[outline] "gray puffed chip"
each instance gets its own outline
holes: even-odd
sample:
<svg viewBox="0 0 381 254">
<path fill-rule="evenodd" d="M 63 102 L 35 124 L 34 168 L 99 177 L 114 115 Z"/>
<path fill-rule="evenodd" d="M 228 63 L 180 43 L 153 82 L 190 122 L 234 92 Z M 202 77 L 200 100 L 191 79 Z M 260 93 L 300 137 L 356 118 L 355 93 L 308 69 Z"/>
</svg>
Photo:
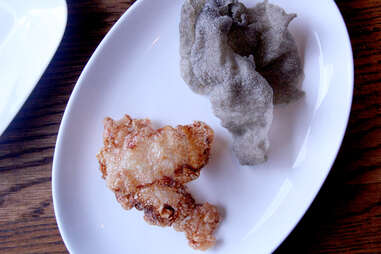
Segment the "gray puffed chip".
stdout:
<svg viewBox="0 0 381 254">
<path fill-rule="evenodd" d="M 300 60 L 297 55 L 297 50 L 293 39 L 287 30 L 287 25 L 291 20 L 292 16 L 284 16 L 279 7 L 275 7 L 265 2 L 251 9 L 247 9 L 243 4 L 235 0 L 186 0 L 182 7 L 180 27 L 180 39 L 181 71 L 183 79 L 194 92 L 209 96 L 215 115 L 221 120 L 221 124 L 231 132 L 233 139 L 233 150 L 241 165 L 253 165 L 265 162 L 269 145 L 268 134 L 273 116 L 273 99 L 274 95 L 272 85 L 259 70 L 260 68 L 266 74 L 272 75 L 270 66 L 275 66 L 281 68 L 283 72 L 297 72 L 295 67 L 290 68 L 287 64 L 291 63 L 300 67 Z M 285 36 L 280 36 L 270 29 L 269 25 L 286 29 Z M 267 19 L 280 16 L 281 25 L 273 24 Z M 271 44 L 269 47 L 262 45 L 264 41 Z M 274 82 L 282 79 L 273 77 Z M 294 75 L 288 79 L 294 81 Z M 286 55 L 286 59 L 279 60 Z"/>
</svg>

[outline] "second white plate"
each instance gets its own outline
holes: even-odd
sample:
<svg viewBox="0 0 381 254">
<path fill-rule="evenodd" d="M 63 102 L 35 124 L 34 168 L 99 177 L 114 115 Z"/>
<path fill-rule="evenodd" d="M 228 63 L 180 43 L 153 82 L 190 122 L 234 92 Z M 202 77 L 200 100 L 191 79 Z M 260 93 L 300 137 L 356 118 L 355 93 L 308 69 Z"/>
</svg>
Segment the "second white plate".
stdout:
<svg viewBox="0 0 381 254">
<path fill-rule="evenodd" d="M 102 145 L 103 117 L 110 116 L 118 120 L 126 113 L 136 118 L 150 118 L 158 126 L 184 124 L 197 120 L 206 121 L 215 131 L 216 137 L 210 162 L 202 171 L 200 178 L 188 186 L 198 202 L 208 201 L 224 209 L 224 218 L 216 234 L 219 243 L 209 253 L 270 253 L 286 238 L 310 205 L 325 179 L 335 159 L 345 131 L 350 110 L 353 87 L 353 64 L 350 44 L 345 25 L 338 10 L 333 1 L 278 0 L 273 2 L 282 6 L 289 12 L 298 13 L 298 18 L 292 22 L 291 29 L 296 39 L 304 60 L 305 78 L 303 86 L 306 96 L 298 102 L 285 107 L 276 107 L 271 134 L 271 144 L 268 163 L 254 167 L 241 167 L 230 151 L 231 141 L 229 133 L 219 125 L 219 121 L 213 114 L 208 100 L 191 92 L 179 75 L 179 38 L 178 27 L 180 11 L 182 1 L 164 0 L 140 0 L 133 5 L 111 30 L 92 57 L 76 85 L 64 115 L 57 142 L 53 167 L 53 194 L 55 211 L 60 231 L 68 249 L 74 253 L 193 253 L 184 236 L 170 228 L 162 228 L 150 226 L 144 222 L 141 211 L 124 211 L 104 184 L 95 155 Z M 258 1 L 243 1 L 250 7 Z"/>
<path fill-rule="evenodd" d="M 65 30 L 67 19 L 67 8 L 65 0 L 35 0 L 31 1 L 17 0 L 0 0 L 0 136 L 21 108 L 38 82 L 57 49 Z"/>
</svg>

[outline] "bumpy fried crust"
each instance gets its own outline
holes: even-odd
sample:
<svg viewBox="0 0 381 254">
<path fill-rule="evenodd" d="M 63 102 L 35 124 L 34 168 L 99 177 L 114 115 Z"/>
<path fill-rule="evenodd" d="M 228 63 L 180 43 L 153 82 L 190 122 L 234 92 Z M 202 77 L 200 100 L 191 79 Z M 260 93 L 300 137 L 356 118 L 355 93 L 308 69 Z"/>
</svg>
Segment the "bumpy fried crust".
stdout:
<svg viewBox="0 0 381 254">
<path fill-rule="evenodd" d="M 213 130 L 203 122 L 195 122 L 191 125 L 173 127 L 167 126 L 155 131 L 151 126 L 149 120 L 132 119 L 127 115 L 119 121 L 115 121 L 109 118 L 105 118 L 104 146 L 97 156 L 102 174 L 109 188 L 113 190 L 119 203 L 127 210 L 133 208 L 144 211 L 144 218 L 150 225 L 165 226 L 173 225 L 176 230 L 185 232 L 191 246 L 196 249 L 204 250 L 213 246 L 215 242 L 213 234 L 220 220 L 217 209 L 208 203 L 201 205 L 196 203 L 183 184 L 195 179 L 199 176 L 201 168 L 207 163 L 213 138 Z"/>
<path fill-rule="evenodd" d="M 216 207 L 208 203 L 203 204 L 197 204 L 192 212 L 187 217 L 182 220 L 178 220 L 173 224 L 174 230 L 185 232 L 190 245 L 193 249 L 206 250 L 214 246 L 216 241 L 213 233 L 218 225 L 220 220 L 220 216 Z"/>
<path fill-rule="evenodd" d="M 209 156 L 210 146 L 213 140 L 213 130 L 203 122 L 195 122 L 191 125 L 181 126 L 174 128 L 167 126 L 157 130 L 152 128 L 149 120 L 132 119 L 127 115 L 119 121 L 115 121 L 110 118 L 106 118 L 104 123 L 105 127 L 104 134 L 104 146 L 99 153 L 98 157 L 103 175 L 107 182 L 109 188 L 115 191 L 120 191 L 125 194 L 135 193 L 137 186 L 151 183 L 164 177 L 168 177 L 180 183 L 185 183 L 195 179 L 199 176 L 201 168 L 207 163 Z"/>
</svg>

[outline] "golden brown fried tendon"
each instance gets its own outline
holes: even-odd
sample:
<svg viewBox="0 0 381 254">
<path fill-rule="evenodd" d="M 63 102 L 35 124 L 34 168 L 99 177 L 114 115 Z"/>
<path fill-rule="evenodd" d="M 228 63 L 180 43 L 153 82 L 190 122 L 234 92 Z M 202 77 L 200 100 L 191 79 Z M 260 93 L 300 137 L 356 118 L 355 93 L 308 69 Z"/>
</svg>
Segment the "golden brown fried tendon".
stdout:
<svg viewBox="0 0 381 254">
<path fill-rule="evenodd" d="M 183 220 L 177 220 L 172 226 L 178 231 L 185 232 L 190 246 L 195 249 L 202 250 L 207 250 L 215 245 L 216 240 L 213 234 L 218 225 L 220 220 L 220 216 L 216 207 L 208 203 L 202 204 L 196 204 L 195 208 L 191 214 Z"/>
<path fill-rule="evenodd" d="M 203 122 L 195 122 L 191 125 L 173 127 L 167 126 L 157 130 L 152 128 L 149 120 L 132 119 L 127 115 L 119 121 L 115 121 L 109 118 L 105 118 L 104 146 L 97 156 L 103 176 L 109 188 L 113 190 L 119 203 L 126 209 L 136 208 L 144 211 L 144 218 L 149 224 L 161 226 L 169 226 L 173 225 L 176 230 L 185 232 L 191 246 L 196 249 L 204 250 L 214 245 L 215 241 L 213 234 L 220 220 L 217 209 L 208 203 L 201 205 L 196 203 L 183 184 L 195 179 L 199 176 L 201 168 L 208 162 L 211 144 L 213 140 L 213 130 Z"/>
<path fill-rule="evenodd" d="M 185 183 L 195 179 L 199 176 L 201 168 L 208 162 L 210 147 L 213 140 L 213 130 L 203 122 L 195 122 L 191 125 L 181 126 L 174 128 L 167 126 L 157 130 L 152 128 L 149 120 L 132 119 L 127 115 L 119 121 L 115 121 L 110 118 L 105 118 L 104 145 L 97 157 L 98 157 L 103 175 L 107 182 L 109 188 L 116 191 L 129 194 L 135 192 L 137 186 L 151 183 L 164 177 L 168 177 L 180 183 Z"/>
<path fill-rule="evenodd" d="M 137 191 L 133 200 L 135 208 L 144 211 L 144 218 L 146 222 L 152 225 L 163 226 L 173 226 L 175 230 L 185 232 L 190 245 L 196 249 L 205 250 L 215 245 L 215 238 L 213 234 L 219 223 L 220 219 L 219 214 L 216 207 L 208 203 L 202 204 L 196 204 L 190 193 L 188 193 L 186 187 L 182 184 L 176 182 L 169 178 L 164 178 L 150 184 L 139 186 Z M 116 194 L 118 200 L 122 205 L 125 201 L 130 202 L 129 199 L 119 193 Z"/>
</svg>

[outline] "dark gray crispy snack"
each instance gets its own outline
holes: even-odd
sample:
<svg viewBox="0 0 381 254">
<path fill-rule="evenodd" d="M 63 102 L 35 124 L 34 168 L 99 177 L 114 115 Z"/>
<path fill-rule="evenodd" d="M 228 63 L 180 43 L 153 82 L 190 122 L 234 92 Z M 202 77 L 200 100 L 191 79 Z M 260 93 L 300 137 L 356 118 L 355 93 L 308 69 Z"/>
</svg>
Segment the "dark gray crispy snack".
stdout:
<svg viewBox="0 0 381 254">
<path fill-rule="evenodd" d="M 298 89 L 298 88 L 304 77 L 302 65 L 295 40 L 288 30 L 289 23 L 296 17 L 296 14 L 288 14 L 280 7 L 269 3 L 267 1 L 258 4 L 253 8 L 247 8 L 248 22 L 248 30 L 250 31 L 245 33 L 244 40 L 249 41 L 254 32 L 258 41 L 250 46 L 257 48 L 253 53 L 258 72 L 267 80 L 273 89 L 274 93 L 274 104 L 288 103 L 301 97 L 304 93 Z"/>
<path fill-rule="evenodd" d="M 239 55 L 229 46 L 228 33 L 233 23 L 233 17 L 222 15 L 221 11 L 227 6 L 216 1 L 205 1 L 205 5 L 199 3 L 203 0 L 197 1 L 188 0 L 183 4 L 180 28 L 181 40 L 181 52 L 182 60 L 181 64 L 183 77 L 190 87 L 197 93 L 209 95 L 214 112 L 221 120 L 223 126 L 231 132 L 234 138 L 233 149 L 241 164 L 257 164 L 265 161 L 265 155 L 269 145 L 267 134 L 272 120 L 273 102 L 273 92 L 267 81 L 255 70 L 255 64 L 253 58 Z"/>
<path fill-rule="evenodd" d="M 104 146 L 97 156 L 102 174 L 109 188 L 114 192 L 119 203 L 127 210 L 134 208 L 144 211 L 144 218 L 150 225 L 165 226 L 173 226 L 175 230 L 185 232 L 190 245 L 195 249 L 206 250 L 215 244 L 213 233 L 219 224 L 220 218 L 216 207 L 208 203 L 197 205 L 184 184 L 197 178 L 203 166 L 208 162 L 211 145 L 213 138 L 213 130 L 203 122 L 195 122 L 191 125 L 179 126 L 175 128 L 168 126 L 156 130 L 152 128 L 149 120 L 132 119 L 127 115 L 119 121 L 115 121 L 109 118 L 105 118 Z"/>
<path fill-rule="evenodd" d="M 273 103 L 285 103 L 300 97 L 303 93 L 296 88 L 303 76 L 303 72 L 295 43 L 287 28 L 294 15 L 288 15 L 279 7 L 270 4 L 266 1 L 257 5 L 252 10 L 235 0 L 185 0 L 182 9 L 180 27 L 180 36 L 181 72 L 184 80 L 194 92 L 205 95 L 210 98 L 215 115 L 221 120 L 222 125 L 230 131 L 233 137 L 233 150 L 242 165 L 252 165 L 264 162 L 269 145 L 268 133 L 273 117 Z"/>
</svg>

